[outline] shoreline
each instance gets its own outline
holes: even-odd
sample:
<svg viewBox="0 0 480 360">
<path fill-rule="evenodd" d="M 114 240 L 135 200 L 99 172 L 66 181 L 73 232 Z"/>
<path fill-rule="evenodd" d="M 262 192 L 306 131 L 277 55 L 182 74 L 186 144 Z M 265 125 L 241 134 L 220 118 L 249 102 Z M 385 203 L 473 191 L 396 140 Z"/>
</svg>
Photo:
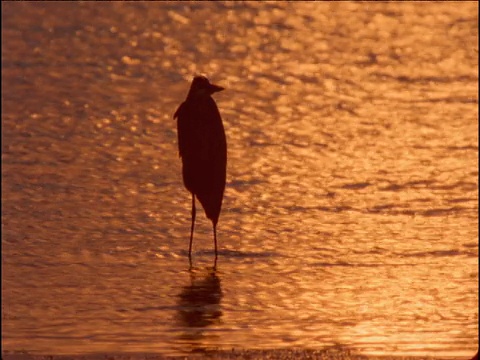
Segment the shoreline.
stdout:
<svg viewBox="0 0 480 360">
<path fill-rule="evenodd" d="M 155 353 L 106 353 L 75 355 L 35 355 L 24 352 L 6 351 L 2 351 L 2 360 L 148 360 L 209 359 L 218 360 L 222 359 L 231 360 L 251 360 L 256 359 L 279 360 L 293 360 L 297 359 L 326 360 L 441 360 L 478 359 L 478 355 L 456 357 L 450 356 L 441 357 L 437 356 L 382 356 L 378 355 L 372 356 L 358 354 L 349 350 L 341 349 L 329 349 L 320 350 L 298 349 L 271 349 L 267 350 L 245 349 L 219 350 L 211 350 L 185 355 L 166 355 Z"/>
</svg>

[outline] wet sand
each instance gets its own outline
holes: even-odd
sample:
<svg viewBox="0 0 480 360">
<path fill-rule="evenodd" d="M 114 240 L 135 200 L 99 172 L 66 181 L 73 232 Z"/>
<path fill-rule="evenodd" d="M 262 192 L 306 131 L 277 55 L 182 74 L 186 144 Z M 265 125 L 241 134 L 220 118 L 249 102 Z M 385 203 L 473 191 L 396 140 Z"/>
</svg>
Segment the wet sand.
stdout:
<svg viewBox="0 0 480 360">
<path fill-rule="evenodd" d="M 83 355 L 33 355 L 18 353 L 10 353 L 2 354 L 2 360 L 156 360 L 179 359 L 226 359 L 249 360 L 258 359 L 281 360 L 307 359 L 336 360 L 408 360 L 431 360 L 440 359 L 444 360 L 453 359 L 470 359 L 470 357 L 439 357 L 417 356 L 370 356 L 360 355 L 348 350 L 340 349 L 313 350 L 291 349 L 253 350 L 244 349 L 242 350 L 234 350 L 228 351 L 224 350 L 220 351 L 207 351 L 196 353 L 186 356 L 166 356 L 158 354 L 133 353 L 129 354 L 105 354 Z"/>
</svg>

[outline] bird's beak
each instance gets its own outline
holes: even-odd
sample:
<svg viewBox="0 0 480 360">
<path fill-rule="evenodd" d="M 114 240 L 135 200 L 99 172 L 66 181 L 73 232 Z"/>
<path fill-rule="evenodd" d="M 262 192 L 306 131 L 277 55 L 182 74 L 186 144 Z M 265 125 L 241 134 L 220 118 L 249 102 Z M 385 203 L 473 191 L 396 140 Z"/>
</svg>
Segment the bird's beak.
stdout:
<svg viewBox="0 0 480 360">
<path fill-rule="evenodd" d="M 223 87 L 212 84 L 210 84 L 210 92 L 212 93 L 219 92 L 223 90 L 225 89 Z"/>
</svg>

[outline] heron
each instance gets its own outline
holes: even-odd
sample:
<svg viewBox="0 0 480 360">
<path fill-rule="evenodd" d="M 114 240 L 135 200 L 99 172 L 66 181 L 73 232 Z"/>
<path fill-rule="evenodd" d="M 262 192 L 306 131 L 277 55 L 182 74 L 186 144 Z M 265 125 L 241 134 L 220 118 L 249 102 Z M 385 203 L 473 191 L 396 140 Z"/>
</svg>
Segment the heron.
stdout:
<svg viewBox="0 0 480 360">
<path fill-rule="evenodd" d="M 212 222 L 215 251 L 215 264 L 218 257 L 216 229 L 221 209 L 226 180 L 227 148 L 225 132 L 221 117 L 217 106 L 211 95 L 224 89 L 223 87 L 212 84 L 205 76 L 195 76 L 191 85 L 185 101 L 179 106 L 174 115 L 174 119 L 177 119 L 177 129 L 179 153 L 182 163 L 182 171 L 183 183 L 192 196 L 190 241 L 189 248 L 189 259 L 191 263 L 191 258 L 196 212 L 195 199 L 199 200 L 207 217 Z"/>
</svg>

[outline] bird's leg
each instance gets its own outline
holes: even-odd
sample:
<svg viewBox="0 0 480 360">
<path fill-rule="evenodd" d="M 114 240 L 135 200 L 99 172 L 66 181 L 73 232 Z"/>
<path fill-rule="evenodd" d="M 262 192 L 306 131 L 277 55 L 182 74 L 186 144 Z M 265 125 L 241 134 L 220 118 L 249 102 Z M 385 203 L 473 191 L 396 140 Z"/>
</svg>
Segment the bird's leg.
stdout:
<svg viewBox="0 0 480 360">
<path fill-rule="evenodd" d="M 189 248 L 189 259 L 191 263 L 191 261 L 192 244 L 193 240 L 194 226 L 196 213 L 195 202 L 195 196 L 192 192 L 192 209 L 191 213 L 192 217 L 191 228 L 191 232 Z"/>
<path fill-rule="evenodd" d="M 216 229 L 216 224 L 213 224 L 214 241 L 215 249 L 215 264 L 216 262 L 218 253 L 217 252 L 217 246 Z"/>
</svg>

